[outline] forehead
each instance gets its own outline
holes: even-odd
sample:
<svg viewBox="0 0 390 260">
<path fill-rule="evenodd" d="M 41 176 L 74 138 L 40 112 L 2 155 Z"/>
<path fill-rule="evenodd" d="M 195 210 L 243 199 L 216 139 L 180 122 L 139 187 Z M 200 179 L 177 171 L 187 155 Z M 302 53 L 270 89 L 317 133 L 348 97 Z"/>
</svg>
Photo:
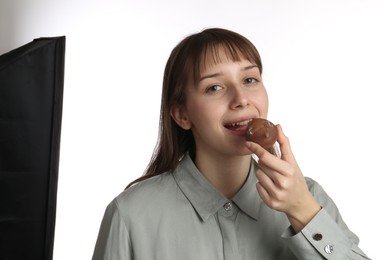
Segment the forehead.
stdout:
<svg viewBox="0 0 390 260">
<path fill-rule="evenodd" d="M 253 69 L 255 69 L 259 72 L 258 66 L 255 64 L 245 59 L 246 60 L 233 61 L 228 59 L 224 59 L 217 63 L 210 63 L 204 66 L 202 70 L 200 72 L 200 77 L 198 82 L 199 82 L 205 78 L 209 78 L 213 75 L 214 76 L 229 75 L 232 73 L 238 73 L 236 72 L 244 73 L 248 72 L 253 73 Z"/>
<path fill-rule="evenodd" d="M 198 68 L 199 70 L 196 76 L 197 80 L 205 72 L 222 63 L 237 62 L 247 62 L 252 64 L 256 63 L 247 55 L 245 55 L 240 51 L 236 49 L 231 46 L 220 45 L 209 47 L 204 49 L 198 64 Z"/>
<path fill-rule="evenodd" d="M 262 66 L 261 61 L 256 49 L 251 45 L 246 42 L 226 41 L 210 41 L 212 42 L 195 43 L 189 50 L 186 62 L 183 68 L 185 72 L 186 77 L 183 82 L 196 85 L 198 84 L 202 74 L 207 70 L 216 65 L 226 61 L 233 62 L 248 61 L 258 67 L 261 75 L 262 73 Z"/>
</svg>

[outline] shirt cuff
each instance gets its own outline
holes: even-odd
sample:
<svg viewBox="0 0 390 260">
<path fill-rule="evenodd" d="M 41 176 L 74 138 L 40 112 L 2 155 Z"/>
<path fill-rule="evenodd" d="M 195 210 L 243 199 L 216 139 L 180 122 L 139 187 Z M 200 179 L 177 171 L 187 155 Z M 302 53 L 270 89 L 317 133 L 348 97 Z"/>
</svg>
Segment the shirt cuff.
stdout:
<svg viewBox="0 0 390 260">
<path fill-rule="evenodd" d="M 323 208 L 322 208 L 308 224 L 299 233 L 295 234 L 293 232 L 290 228 L 283 233 L 282 238 L 288 245 L 291 251 L 300 259 L 341 259 L 349 254 L 352 247 L 352 243 L 337 224 Z"/>
</svg>

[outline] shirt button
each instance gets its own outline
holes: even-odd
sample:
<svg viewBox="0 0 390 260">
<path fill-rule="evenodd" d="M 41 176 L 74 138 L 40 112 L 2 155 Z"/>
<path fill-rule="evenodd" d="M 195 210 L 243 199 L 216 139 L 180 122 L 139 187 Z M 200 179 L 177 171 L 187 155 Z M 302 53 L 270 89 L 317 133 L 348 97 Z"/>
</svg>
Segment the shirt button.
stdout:
<svg viewBox="0 0 390 260">
<path fill-rule="evenodd" d="M 228 203 L 225 203 L 223 207 L 224 207 L 225 211 L 230 211 L 232 208 L 232 203 L 230 202 L 226 202 Z"/>
<path fill-rule="evenodd" d="M 333 250 L 333 245 L 327 245 L 324 247 L 324 251 L 328 254 L 332 254 Z"/>
<path fill-rule="evenodd" d="M 317 241 L 318 241 L 322 240 L 322 236 L 323 237 L 321 233 L 317 233 L 313 235 L 313 239 Z"/>
</svg>

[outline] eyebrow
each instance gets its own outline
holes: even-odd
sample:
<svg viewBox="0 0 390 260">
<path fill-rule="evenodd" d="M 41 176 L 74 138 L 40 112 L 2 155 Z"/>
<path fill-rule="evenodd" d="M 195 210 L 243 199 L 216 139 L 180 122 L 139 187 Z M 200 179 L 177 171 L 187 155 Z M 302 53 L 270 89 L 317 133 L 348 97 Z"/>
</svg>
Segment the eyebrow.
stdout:
<svg viewBox="0 0 390 260">
<path fill-rule="evenodd" d="M 223 73 L 221 72 L 217 72 L 219 73 L 215 73 L 207 75 L 200 77 L 199 82 L 200 82 L 205 79 L 210 78 L 218 77 L 219 76 L 223 75 Z M 254 68 L 258 68 L 258 66 L 256 65 L 251 65 L 247 66 L 241 69 L 241 71 L 245 71 L 250 70 Z"/>
</svg>

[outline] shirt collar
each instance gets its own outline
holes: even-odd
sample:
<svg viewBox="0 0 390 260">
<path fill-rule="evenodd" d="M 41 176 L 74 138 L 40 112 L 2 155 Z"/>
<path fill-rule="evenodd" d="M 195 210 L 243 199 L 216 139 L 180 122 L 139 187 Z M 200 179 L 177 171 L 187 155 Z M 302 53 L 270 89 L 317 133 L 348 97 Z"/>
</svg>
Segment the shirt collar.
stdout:
<svg viewBox="0 0 390 260">
<path fill-rule="evenodd" d="M 261 205 L 263 202 L 258 193 L 256 188 L 256 184 L 258 181 L 256 177 L 255 173 L 257 169 L 257 164 L 254 159 L 252 161 L 250 171 L 247 179 L 243 186 L 236 195 L 232 199 L 234 202 L 241 210 L 254 219 L 258 220 Z"/>
<path fill-rule="evenodd" d="M 188 154 L 187 154 L 179 164 L 173 174 L 175 180 L 182 191 L 203 221 L 205 221 L 214 214 L 230 200 L 213 187 L 212 185 L 199 171 Z M 245 183 L 238 193 L 231 199 L 244 213 L 257 220 L 259 215 L 260 206 L 262 201 L 257 192 L 255 185 L 257 182 L 255 175 L 256 165 L 257 165 L 253 159 L 248 177 Z"/>
</svg>

